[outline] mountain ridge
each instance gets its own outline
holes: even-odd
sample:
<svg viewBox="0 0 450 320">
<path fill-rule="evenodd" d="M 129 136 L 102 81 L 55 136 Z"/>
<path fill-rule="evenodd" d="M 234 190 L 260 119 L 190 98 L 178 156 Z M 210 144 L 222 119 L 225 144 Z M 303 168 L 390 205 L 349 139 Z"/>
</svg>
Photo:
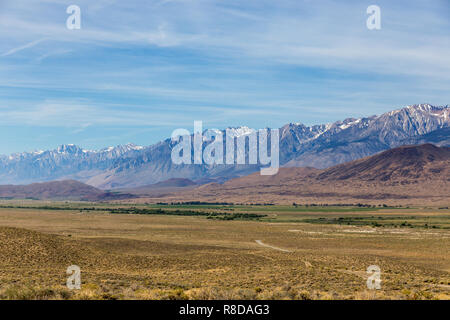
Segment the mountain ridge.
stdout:
<svg viewBox="0 0 450 320">
<path fill-rule="evenodd" d="M 108 189 L 143 186 L 174 178 L 182 178 L 196 181 L 200 180 L 223 181 L 247 175 L 260 169 L 260 165 L 174 165 L 171 160 L 171 151 L 175 143 L 169 138 L 150 146 L 144 147 L 130 144 L 93 151 L 83 149 L 74 145 L 63 145 L 54 150 L 23 153 L 0 157 L 0 181 L 13 184 L 39 182 L 61 179 L 74 179 L 102 189 Z M 351 118 L 327 124 L 309 126 L 299 123 L 290 123 L 280 127 L 280 162 L 282 167 L 315 167 L 321 169 L 372 155 L 379 152 L 407 144 L 431 142 L 438 145 L 450 146 L 448 134 L 450 125 L 450 110 L 448 106 L 434 106 L 427 104 L 419 104 L 387 112 L 381 115 L 358 118 Z M 245 127 L 233 128 L 244 135 L 249 132 Z M 203 147 L 209 142 L 205 141 Z"/>
<path fill-rule="evenodd" d="M 161 198 L 153 198 L 139 199 L 135 201 L 156 202 L 179 202 L 194 201 L 212 202 L 297 204 L 326 203 L 366 203 L 379 205 L 383 203 L 411 205 L 422 205 L 426 203 L 437 205 L 448 205 L 450 190 L 450 148 L 426 144 L 401 146 L 361 159 L 356 160 L 325 169 L 303 168 L 281 168 L 277 174 L 272 176 L 262 176 L 258 173 L 254 173 L 248 176 L 232 179 L 221 185 L 215 184 L 204 185 L 191 190 L 171 194 Z"/>
<path fill-rule="evenodd" d="M 25 185 L 0 185 L 0 198 L 21 199 L 27 198 L 44 200 L 48 199 L 94 201 L 106 201 L 117 200 L 134 203 L 201 201 L 208 202 L 259 203 L 365 203 L 374 203 L 417 204 L 426 201 L 447 205 L 450 192 L 450 147 L 440 147 L 430 144 L 402 146 L 384 151 L 371 156 L 341 164 L 325 169 L 318 169 L 309 167 L 297 168 L 290 167 L 281 168 L 276 175 L 263 176 L 256 172 L 249 175 L 229 180 L 221 184 L 214 182 L 202 185 L 187 179 L 171 179 L 148 186 L 120 190 L 114 193 L 101 190 L 74 180 L 55 181 Z"/>
</svg>

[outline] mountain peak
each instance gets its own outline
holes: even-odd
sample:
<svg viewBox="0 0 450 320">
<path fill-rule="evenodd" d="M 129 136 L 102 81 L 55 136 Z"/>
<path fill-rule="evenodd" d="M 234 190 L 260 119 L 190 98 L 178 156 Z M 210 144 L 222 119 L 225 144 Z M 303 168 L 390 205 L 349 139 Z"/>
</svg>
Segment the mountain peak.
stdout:
<svg viewBox="0 0 450 320">
<path fill-rule="evenodd" d="M 406 107 L 399 110 L 412 110 L 418 112 L 423 112 L 442 111 L 449 110 L 449 106 L 448 105 L 444 106 L 435 106 L 428 103 L 425 103 L 421 104 L 417 104 L 406 106 Z"/>
<path fill-rule="evenodd" d="M 83 149 L 73 144 L 64 144 L 60 146 L 56 149 L 57 154 L 58 153 L 64 153 L 75 154 L 83 151 Z"/>
<path fill-rule="evenodd" d="M 102 149 L 96 152 L 125 152 L 133 150 L 141 150 L 145 148 L 143 146 L 139 146 L 135 144 L 131 143 L 128 143 L 124 145 L 118 145 L 114 147 L 112 146 Z"/>
</svg>

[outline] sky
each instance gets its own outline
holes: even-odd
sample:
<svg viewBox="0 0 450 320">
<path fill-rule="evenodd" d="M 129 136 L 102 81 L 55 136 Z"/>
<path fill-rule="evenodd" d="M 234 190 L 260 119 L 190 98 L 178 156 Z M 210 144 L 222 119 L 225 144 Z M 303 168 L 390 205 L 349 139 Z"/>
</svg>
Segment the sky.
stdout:
<svg viewBox="0 0 450 320">
<path fill-rule="evenodd" d="M 97 149 L 131 142 L 140 145 L 150 145 L 170 136 L 174 129 L 183 128 L 193 131 L 193 120 L 202 120 L 205 128 L 220 128 L 246 126 L 253 128 L 278 127 L 290 122 L 300 122 L 309 125 L 332 122 L 350 117 L 368 116 L 419 103 L 450 105 L 450 0 L 335 0 L 150 0 L 146 1 L 94 0 L 27 0 L 0 0 L 0 137 L 0 154 L 27 151 L 53 149 L 62 144 L 76 144 L 87 149 Z M 379 5 L 381 15 L 381 30 L 369 30 L 365 24 L 369 16 L 366 11 L 369 5 Z M 81 14 L 81 29 L 67 29 L 66 22 L 70 15 L 65 10 L 71 5 L 79 6 Z"/>
</svg>

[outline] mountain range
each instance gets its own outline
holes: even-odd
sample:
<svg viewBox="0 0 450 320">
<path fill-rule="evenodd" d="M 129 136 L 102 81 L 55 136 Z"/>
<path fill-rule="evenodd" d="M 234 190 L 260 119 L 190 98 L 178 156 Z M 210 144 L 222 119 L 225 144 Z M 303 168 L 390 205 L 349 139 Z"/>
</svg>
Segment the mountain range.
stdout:
<svg viewBox="0 0 450 320">
<path fill-rule="evenodd" d="M 430 144 L 423 145 L 403 146 L 395 148 L 361 159 L 352 161 L 325 169 L 307 168 L 281 168 L 277 174 L 272 176 L 262 176 L 257 172 L 250 175 L 229 180 L 222 184 L 212 183 L 181 192 L 175 192 L 160 198 L 150 196 L 146 198 L 132 200 L 139 202 L 187 202 L 191 201 L 214 202 L 243 203 L 315 204 L 332 203 L 348 204 L 365 203 L 373 204 L 436 205 L 448 205 L 450 192 L 450 147 L 440 147 Z"/>
<path fill-rule="evenodd" d="M 131 188 L 153 184 L 173 178 L 181 178 L 193 180 L 197 184 L 212 182 L 223 182 L 236 177 L 245 176 L 259 170 L 260 165 L 176 165 L 171 162 L 171 151 L 175 144 L 170 138 L 153 145 L 145 147 L 130 144 L 93 151 L 84 149 L 75 145 L 63 145 L 54 150 L 18 153 L 7 156 L 0 156 L 0 183 L 5 184 L 23 184 L 68 179 L 80 181 L 101 189 Z M 289 123 L 280 128 L 280 163 L 282 167 L 310 167 L 322 169 L 350 161 L 363 158 L 401 145 L 431 143 L 440 146 L 450 146 L 449 132 L 450 128 L 450 108 L 446 106 L 434 106 L 427 104 L 419 104 L 388 112 L 381 115 L 362 118 L 350 118 L 330 124 L 309 126 L 299 123 Z M 244 135 L 249 131 L 247 127 L 233 128 Z M 210 142 L 204 141 L 203 148 Z"/>
<path fill-rule="evenodd" d="M 50 199 L 96 201 L 105 201 L 118 200 L 131 203 L 184 202 L 198 201 L 205 202 L 249 203 L 301 203 L 305 204 L 320 203 L 337 203 L 352 204 L 356 203 L 424 205 L 428 203 L 434 205 L 447 205 L 450 192 L 450 147 L 438 147 L 430 144 L 397 147 L 371 156 L 341 164 L 325 169 L 320 169 L 309 167 L 296 168 L 292 167 L 281 168 L 276 175 L 264 176 L 258 172 L 245 176 L 229 180 L 221 184 L 215 182 L 199 185 L 188 179 L 172 179 L 147 186 L 109 191 L 104 191 L 77 181 L 71 180 L 54 181 L 27 185 L 0 185 L 0 198 L 23 199 Z"/>
</svg>

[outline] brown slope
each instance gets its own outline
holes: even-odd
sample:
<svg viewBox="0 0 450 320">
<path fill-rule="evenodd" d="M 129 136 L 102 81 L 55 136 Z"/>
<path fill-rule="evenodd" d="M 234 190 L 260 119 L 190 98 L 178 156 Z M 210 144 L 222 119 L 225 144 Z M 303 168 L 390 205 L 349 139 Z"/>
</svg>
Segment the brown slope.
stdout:
<svg viewBox="0 0 450 320">
<path fill-rule="evenodd" d="M 59 265 L 63 271 L 70 265 L 84 261 L 93 254 L 91 250 L 85 246 L 78 245 L 73 241 L 67 240 L 60 236 L 41 233 L 34 231 L 16 228 L 0 226 L 0 254 L 2 258 L 1 263 L 3 267 L 28 268 L 31 266 L 36 268 L 49 267 Z"/>
<path fill-rule="evenodd" d="M 247 176 L 237 178 L 227 181 L 222 185 L 229 188 L 237 187 L 254 186 L 275 185 L 279 185 L 291 181 L 303 180 L 309 177 L 313 177 L 321 171 L 315 168 L 309 167 L 303 167 L 301 168 L 280 168 L 276 175 L 262 175 L 258 172 L 251 174 Z"/>
<path fill-rule="evenodd" d="M 161 199 L 148 199 L 144 201 L 198 201 L 248 203 L 355 203 L 360 202 L 378 204 L 384 203 L 395 204 L 441 204 L 448 205 L 450 196 L 450 153 L 449 148 L 441 148 L 427 144 L 418 146 L 406 146 L 392 149 L 370 157 L 322 170 L 299 168 L 281 168 L 278 174 L 273 176 L 261 176 L 257 173 L 244 177 L 233 179 L 223 184 L 213 184 L 205 185 L 183 193 Z"/>
<path fill-rule="evenodd" d="M 450 148 L 442 147 L 438 147 L 431 144 L 426 144 L 417 146 L 404 146 L 388 150 L 379 154 L 333 167 L 322 171 L 317 177 L 317 179 L 331 181 L 354 179 L 366 181 L 393 181 L 423 179 L 439 179 L 449 175 L 450 153 Z"/>
<path fill-rule="evenodd" d="M 37 199 L 74 200 L 92 201 L 118 199 L 126 197 L 129 197 L 129 195 L 112 194 L 80 182 L 73 180 L 63 180 L 61 181 L 55 181 L 39 183 L 35 183 L 28 185 L 0 185 L 0 198 L 5 198 L 22 199 L 26 198 Z"/>
</svg>

